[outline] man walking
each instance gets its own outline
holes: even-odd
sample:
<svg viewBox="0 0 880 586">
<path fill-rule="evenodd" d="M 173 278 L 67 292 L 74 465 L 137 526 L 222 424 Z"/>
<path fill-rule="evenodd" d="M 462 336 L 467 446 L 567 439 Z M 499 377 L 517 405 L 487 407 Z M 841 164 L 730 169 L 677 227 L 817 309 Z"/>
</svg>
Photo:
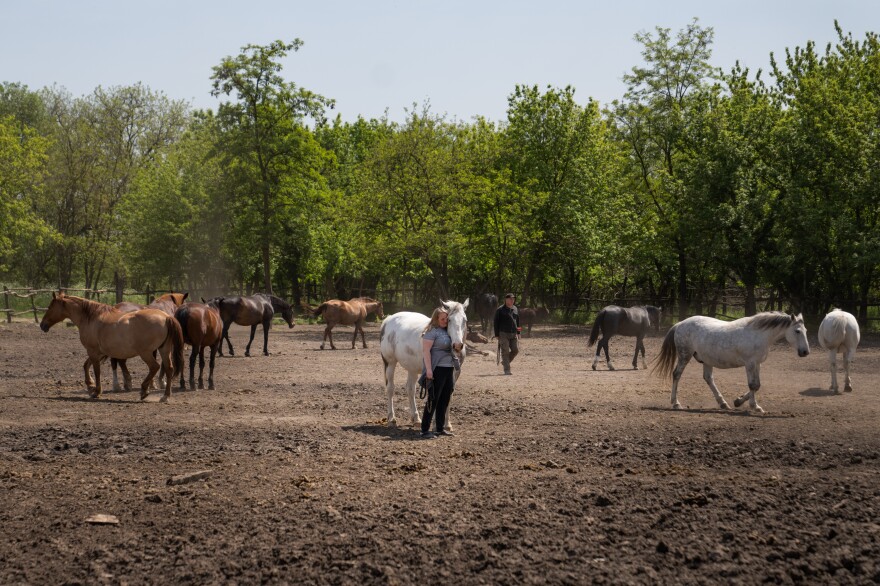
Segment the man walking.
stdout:
<svg viewBox="0 0 880 586">
<path fill-rule="evenodd" d="M 494 316 L 494 335 L 498 338 L 501 355 L 501 359 L 505 375 L 511 375 L 510 364 L 518 353 L 518 342 L 520 329 L 518 309 L 514 304 L 515 297 L 512 292 L 505 295 L 504 304 L 497 309 Z"/>
</svg>

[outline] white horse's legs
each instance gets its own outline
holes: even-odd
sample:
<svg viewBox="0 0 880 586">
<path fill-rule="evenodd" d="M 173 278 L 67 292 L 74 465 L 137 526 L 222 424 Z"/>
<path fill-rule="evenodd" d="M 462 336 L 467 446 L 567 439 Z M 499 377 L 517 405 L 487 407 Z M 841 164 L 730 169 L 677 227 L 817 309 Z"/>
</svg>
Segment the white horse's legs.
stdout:
<svg viewBox="0 0 880 586">
<path fill-rule="evenodd" d="M 677 399 L 677 390 L 683 371 L 687 365 L 691 358 L 691 353 L 684 354 L 679 351 L 678 358 L 678 362 L 673 372 L 673 380 L 671 397 L 672 409 L 681 409 L 681 406 Z"/>
<path fill-rule="evenodd" d="M 746 365 L 747 377 L 750 391 L 737 398 L 734 402 L 735 407 L 740 407 L 745 401 L 747 397 L 751 409 L 759 413 L 764 413 L 764 410 L 756 403 L 756 394 L 760 387 L 759 373 L 760 365 L 757 363 Z"/>
<path fill-rule="evenodd" d="M 850 375 L 850 368 L 855 356 L 855 348 L 847 350 L 844 354 L 844 359 L 845 381 L 844 392 L 853 392 L 852 383 Z"/>
<path fill-rule="evenodd" d="M 420 373 L 408 372 L 408 375 L 405 387 L 406 393 L 409 398 L 409 406 L 411 414 L 411 421 L 414 426 L 419 426 L 422 420 L 416 402 L 416 381 Z"/>
<path fill-rule="evenodd" d="M 393 398 L 394 392 L 394 377 L 396 365 L 396 362 L 386 364 L 385 370 L 388 411 L 387 416 L 387 425 L 394 427 L 398 424 L 397 423 L 394 412 L 394 402 Z"/>
<path fill-rule="evenodd" d="M 703 377 L 713 394 L 720 408 L 726 410 L 730 408 L 728 404 L 721 394 L 714 381 L 713 372 L 713 367 L 707 364 L 703 364 Z"/>
<path fill-rule="evenodd" d="M 830 390 L 835 393 L 839 393 L 839 389 L 837 379 L 837 348 L 828 351 L 829 357 L 830 366 L 831 374 L 831 383 Z"/>
</svg>

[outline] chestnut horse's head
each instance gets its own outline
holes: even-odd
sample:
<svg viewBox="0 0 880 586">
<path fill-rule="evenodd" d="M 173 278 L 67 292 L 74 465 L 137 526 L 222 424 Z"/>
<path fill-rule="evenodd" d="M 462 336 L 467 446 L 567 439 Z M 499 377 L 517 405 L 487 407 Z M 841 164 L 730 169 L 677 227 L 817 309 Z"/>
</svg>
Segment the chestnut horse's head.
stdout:
<svg viewBox="0 0 880 586">
<path fill-rule="evenodd" d="M 62 292 L 57 293 L 53 292 L 51 301 L 40 323 L 40 328 L 43 332 L 47 332 L 51 327 L 69 316 L 64 300 L 67 296 Z"/>
</svg>

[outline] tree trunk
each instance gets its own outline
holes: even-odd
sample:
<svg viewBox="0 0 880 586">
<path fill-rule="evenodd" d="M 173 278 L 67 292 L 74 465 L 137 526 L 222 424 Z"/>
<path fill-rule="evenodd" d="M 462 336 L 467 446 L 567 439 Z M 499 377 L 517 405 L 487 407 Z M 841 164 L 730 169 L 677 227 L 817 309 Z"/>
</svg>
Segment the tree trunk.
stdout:
<svg viewBox="0 0 880 586">
<path fill-rule="evenodd" d="M 680 321 L 689 317 L 689 309 L 687 281 L 687 265 L 686 256 L 680 244 L 678 245 L 679 275 L 679 282 L 678 286 L 679 300 L 679 307 L 678 316 Z"/>
</svg>

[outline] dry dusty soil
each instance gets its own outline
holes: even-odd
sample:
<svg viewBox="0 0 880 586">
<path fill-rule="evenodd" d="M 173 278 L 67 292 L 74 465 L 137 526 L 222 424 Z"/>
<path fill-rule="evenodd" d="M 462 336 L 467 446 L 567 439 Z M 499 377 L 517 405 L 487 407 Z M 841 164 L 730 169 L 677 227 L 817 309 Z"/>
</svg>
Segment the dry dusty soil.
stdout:
<svg viewBox="0 0 880 586">
<path fill-rule="evenodd" d="M 61 324 L 43 334 L 33 322 L 0 326 L 0 584 L 190 584 L 231 583 L 402 584 L 765 583 L 862 584 L 880 581 L 880 340 L 869 337 L 862 342 L 854 369 L 854 393 L 831 394 L 827 360 L 811 332 L 812 354 L 801 359 L 784 343 L 774 346 L 763 368 L 759 399 L 765 415 L 718 411 L 696 362 L 686 369 L 680 392 L 683 411 L 669 410 L 670 383 L 641 370 L 591 371 L 584 327 L 543 326 L 523 342 L 512 376 L 504 377 L 492 356 L 467 359 L 453 399 L 454 436 L 422 441 L 408 422 L 400 378 L 396 398 L 405 426 L 388 428 L 377 324 L 368 325 L 368 349 L 350 347 L 351 328 L 337 329 L 337 351 L 319 351 L 322 325 L 276 326 L 269 335 L 270 356 L 242 357 L 247 328 L 233 326 L 236 356 L 218 359 L 215 390 L 176 391 L 170 404 L 159 403 L 157 391 L 141 403 L 138 392 L 105 392 L 103 400 L 88 399 L 81 379 L 84 356 L 75 328 Z M 745 372 L 740 369 L 717 372 L 716 379 L 729 402 L 745 390 Z M 611 344 L 617 367 L 629 366 L 634 339 L 617 337 Z M 658 352 L 660 337 L 647 339 L 648 360 Z M 146 372 L 140 360 L 130 361 L 136 379 Z M 117 523 L 95 523 L 94 515 L 111 515 Z"/>
</svg>

